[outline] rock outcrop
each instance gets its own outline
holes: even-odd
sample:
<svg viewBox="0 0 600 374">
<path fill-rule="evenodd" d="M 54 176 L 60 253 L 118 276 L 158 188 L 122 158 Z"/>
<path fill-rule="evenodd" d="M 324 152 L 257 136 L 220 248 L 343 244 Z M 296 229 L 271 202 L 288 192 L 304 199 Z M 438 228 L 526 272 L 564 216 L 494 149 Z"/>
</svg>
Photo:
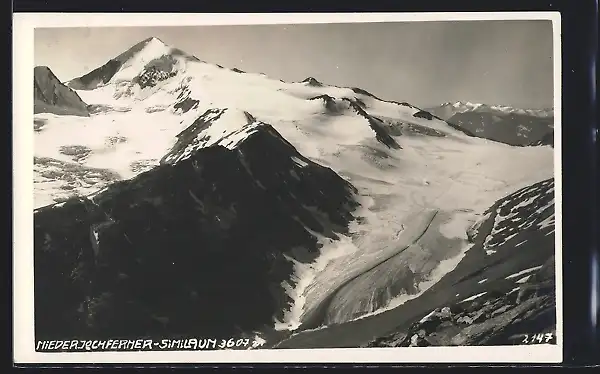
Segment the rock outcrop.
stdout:
<svg viewBox="0 0 600 374">
<path fill-rule="evenodd" d="M 554 131 L 552 131 L 543 136 L 538 140 L 529 144 L 529 146 L 540 146 L 549 145 L 553 147 L 554 147 Z"/>
<path fill-rule="evenodd" d="M 80 98 L 78 94 L 61 82 L 47 66 L 36 66 L 34 69 L 34 113 L 51 113 L 61 115 L 89 116 L 89 112 L 86 103 Z"/>
<path fill-rule="evenodd" d="M 554 256 L 547 263 L 524 283 L 505 294 L 498 292 L 492 292 L 469 302 L 459 303 L 435 309 L 432 313 L 418 322 L 412 324 L 407 330 L 395 332 L 387 336 L 379 338 L 367 344 L 367 347 L 453 346 L 476 345 L 496 345 L 531 344 L 530 339 L 541 339 L 537 343 L 556 344 L 556 322 L 554 268 Z"/>
</svg>

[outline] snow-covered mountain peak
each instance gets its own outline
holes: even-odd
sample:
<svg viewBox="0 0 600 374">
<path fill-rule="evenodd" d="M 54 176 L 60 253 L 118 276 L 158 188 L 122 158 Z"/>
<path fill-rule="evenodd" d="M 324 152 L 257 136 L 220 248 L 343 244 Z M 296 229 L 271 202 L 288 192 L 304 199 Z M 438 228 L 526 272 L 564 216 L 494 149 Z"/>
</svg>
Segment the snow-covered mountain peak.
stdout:
<svg viewBox="0 0 600 374">
<path fill-rule="evenodd" d="M 146 39 L 145 38 L 145 42 L 150 43 L 160 43 L 164 45 L 167 45 L 162 40 L 156 37 L 153 36 Z"/>
<path fill-rule="evenodd" d="M 162 52 L 167 53 L 171 50 L 171 47 L 169 46 L 161 40 L 155 37 L 150 37 L 139 42 L 129 48 L 117 56 L 112 58 L 124 64 L 126 64 L 137 56 L 141 54 L 148 56 L 154 53 L 157 54 L 153 57 L 157 58 L 161 56 Z"/>
<path fill-rule="evenodd" d="M 160 80 L 174 75 L 179 71 L 184 70 L 188 61 L 201 61 L 195 57 L 168 45 L 156 37 L 150 37 L 136 44 L 98 68 L 80 77 L 65 83 L 75 90 L 92 90 L 110 84 L 119 84 L 125 82 L 139 83 L 135 80 L 141 77 L 143 81 L 148 79 L 149 73 Z"/>
<path fill-rule="evenodd" d="M 458 101 L 452 104 L 451 104 L 454 108 L 461 109 L 467 109 L 467 110 L 471 109 L 471 110 L 479 108 L 483 106 L 485 104 L 478 103 L 466 102 Z"/>
<path fill-rule="evenodd" d="M 156 38 L 152 38 L 147 40 L 139 51 L 131 50 L 127 52 L 128 58 L 122 62 L 120 69 L 114 74 L 110 81 L 115 83 L 121 81 L 131 81 L 143 71 L 151 62 L 160 60 L 170 56 L 173 49 Z"/>
</svg>

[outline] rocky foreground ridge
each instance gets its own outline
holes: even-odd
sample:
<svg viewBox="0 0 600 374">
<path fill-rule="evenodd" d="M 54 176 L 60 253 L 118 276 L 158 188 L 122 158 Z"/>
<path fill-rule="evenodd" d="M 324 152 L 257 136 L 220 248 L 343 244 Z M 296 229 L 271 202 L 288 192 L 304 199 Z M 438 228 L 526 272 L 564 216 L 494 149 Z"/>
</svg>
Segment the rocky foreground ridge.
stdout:
<svg viewBox="0 0 600 374">
<path fill-rule="evenodd" d="M 556 343 L 555 292 L 555 268 L 554 255 L 522 284 L 507 293 L 493 290 L 473 300 L 451 304 L 436 309 L 428 315 L 405 330 L 397 331 L 369 342 L 363 347 L 399 347 L 496 345 L 546 343 L 552 344 Z"/>
</svg>

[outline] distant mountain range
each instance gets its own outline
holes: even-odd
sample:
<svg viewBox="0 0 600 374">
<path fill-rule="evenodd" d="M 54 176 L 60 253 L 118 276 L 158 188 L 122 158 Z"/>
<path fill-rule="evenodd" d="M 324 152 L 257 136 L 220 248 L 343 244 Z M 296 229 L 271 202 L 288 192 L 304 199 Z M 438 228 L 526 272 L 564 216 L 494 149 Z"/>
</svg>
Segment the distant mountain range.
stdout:
<svg viewBox="0 0 600 374">
<path fill-rule="evenodd" d="M 454 103 L 445 103 L 437 107 L 424 109 L 428 112 L 476 136 L 512 145 L 522 146 L 535 144 L 553 132 L 554 126 L 553 109 L 520 109 L 507 106 L 497 106 L 464 102 L 456 102 Z"/>
<path fill-rule="evenodd" d="M 539 109 L 524 109 L 501 105 L 492 105 L 458 101 L 456 102 L 448 102 L 426 109 L 437 116 L 445 120 L 447 120 L 458 113 L 475 112 L 479 112 L 499 114 L 511 114 L 524 115 L 542 118 L 553 118 L 553 108 Z"/>
</svg>

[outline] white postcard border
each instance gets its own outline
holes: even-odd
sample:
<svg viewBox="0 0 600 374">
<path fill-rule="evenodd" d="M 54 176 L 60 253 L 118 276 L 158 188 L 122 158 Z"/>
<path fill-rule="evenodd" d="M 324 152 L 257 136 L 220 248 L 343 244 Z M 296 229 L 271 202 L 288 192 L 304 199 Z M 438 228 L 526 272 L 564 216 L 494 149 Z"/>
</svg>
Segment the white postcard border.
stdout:
<svg viewBox="0 0 600 374">
<path fill-rule="evenodd" d="M 13 283 L 14 327 L 13 350 L 15 363 L 273 363 L 297 363 L 301 362 L 324 363 L 367 363 L 371 362 L 390 363 L 479 363 L 486 362 L 509 363 L 558 363 L 562 361 L 563 331 L 562 247 L 561 120 L 561 22 L 560 12 L 502 12 L 492 13 L 471 12 L 467 13 L 279 13 L 186 14 L 132 13 L 107 14 L 95 13 L 14 13 L 13 18 L 13 158 L 14 193 L 13 212 Z M 555 238 L 557 337 L 557 345 L 478 347 L 347 348 L 325 349 L 287 349 L 275 350 L 168 352 L 99 352 L 43 353 L 35 352 L 33 286 L 33 133 L 31 125 L 33 118 L 33 96 L 32 92 L 33 70 L 33 32 L 35 27 L 69 27 L 178 26 L 266 24 L 388 22 L 459 21 L 466 20 L 551 20 L 553 24 L 554 48 L 554 98 L 555 138 L 554 142 L 556 231 Z"/>
</svg>

